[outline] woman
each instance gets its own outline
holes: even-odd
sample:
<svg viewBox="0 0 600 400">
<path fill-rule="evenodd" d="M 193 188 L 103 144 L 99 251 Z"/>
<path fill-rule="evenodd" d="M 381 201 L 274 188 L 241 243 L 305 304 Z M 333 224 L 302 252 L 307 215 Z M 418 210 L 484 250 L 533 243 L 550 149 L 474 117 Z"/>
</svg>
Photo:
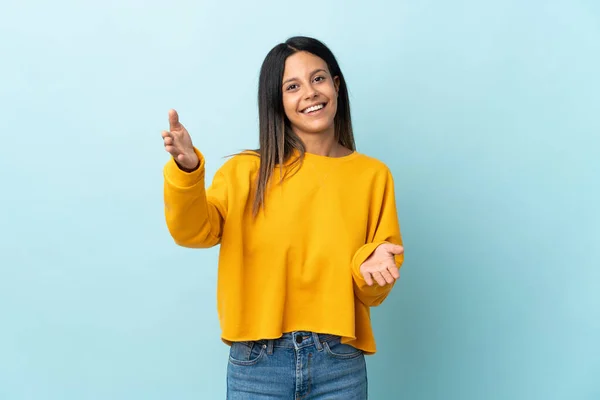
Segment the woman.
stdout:
<svg viewBox="0 0 600 400">
<path fill-rule="evenodd" d="M 381 304 L 399 277 L 399 268 L 403 261 L 403 247 L 397 216 L 392 175 L 384 163 L 355 151 L 346 83 L 335 57 L 323 43 L 308 37 L 294 37 L 274 47 L 264 59 L 259 80 L 260 148 L 233 156 L 217 171 L 211 185 L 205 190 L 204 155 L 196 148 L 174 109 L 169 112 L 170 130 L 162 133 L 166 151 L 172 155 L 164 169 L 164 192 L 166 223 L 177 245 L 195 248 L 206 248 L 220 244 L 217 303 L 223 341 L 231 346 L 227 374 L 227 399 L 367 399 L 367 376 L 364 355 L 376 353 L 368 308 Z"/>
</svg>

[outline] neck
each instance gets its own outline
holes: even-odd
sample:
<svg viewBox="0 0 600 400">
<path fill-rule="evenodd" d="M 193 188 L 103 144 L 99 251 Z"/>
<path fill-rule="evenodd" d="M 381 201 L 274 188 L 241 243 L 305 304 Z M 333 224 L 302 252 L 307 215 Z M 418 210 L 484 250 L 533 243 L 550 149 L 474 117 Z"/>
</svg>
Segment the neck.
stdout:
<svg viewBox="0 0 600 400">
<path fill-rule="evenodd" d="M 307 153 L 323 156 L 332 157 L 340 157 L 348 154 L 350 151 L 338 143 L 335 139 L 335 134 L 333 129 L 331 129 L 326 132 L 316 133 L 295 132 L 302 141 L 305 147 Z"/>
</svg>

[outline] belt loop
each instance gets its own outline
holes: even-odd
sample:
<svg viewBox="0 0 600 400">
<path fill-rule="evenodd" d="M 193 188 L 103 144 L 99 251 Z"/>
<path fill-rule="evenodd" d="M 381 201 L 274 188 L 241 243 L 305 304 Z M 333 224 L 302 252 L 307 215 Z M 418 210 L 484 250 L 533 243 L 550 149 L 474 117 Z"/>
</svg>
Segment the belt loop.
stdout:
<svg viewBox="0 0 600 400">
<path fill-rule="evenodd" d="M 318 334 L 314 332 L 312 332 L 312 335 L 314 344 L 319 352 L 323 350 L 323 347 Z"/>
<path fill-rule="evenodd" d="M 267 353 L 268 355 L 272 355 L 273 353 L 274 341 L 273 339 L 269 339 L 267 342 Z"/>
</svg>

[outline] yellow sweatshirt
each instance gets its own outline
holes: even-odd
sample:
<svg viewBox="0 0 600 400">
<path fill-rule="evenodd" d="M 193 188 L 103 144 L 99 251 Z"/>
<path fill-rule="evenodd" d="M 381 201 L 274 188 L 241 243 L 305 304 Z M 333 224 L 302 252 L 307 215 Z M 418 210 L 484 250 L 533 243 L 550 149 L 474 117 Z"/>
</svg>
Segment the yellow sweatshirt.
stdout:
<svg viewBox="0 0 600 400">
<path fill-rule="evenodd" d="M 392 175 L 386 165 L 375 159 L 356 152 L 340 158 L 325 157 L 307 153 L 301 167 L 279 185 L 279 167 L 275 171 L 265 198 L 265 210 L 254 217 L 252 213 L 255 180 L 259 167 L 259 158 L 252 153 L 233 156 L 217 171 L 210 186 L 205 189 L 205 159 L 196 148 L 201 167 L 190 174 L 179 169 L 172 158 L 164 167 L 164 193 L 166 224 L 177 245 L 193 248 L 206 248 L 220 244 L 217 292 L 217 306 L 223 342 L 279 338 L 286 331 L 311 331 L 342 336 L 342 340 L 370 354 L 377 352 L 371 325 L 369 307 L 379 305 L 388 295 L 393 285 L 381 287 L 376 283 L 368 287 L 358 269 L 378 245 L 386 242 L 403 245 L 397 215 Z M 400 267 L 404 258 L 396 255 L 396 265 Z"/>
</svg>

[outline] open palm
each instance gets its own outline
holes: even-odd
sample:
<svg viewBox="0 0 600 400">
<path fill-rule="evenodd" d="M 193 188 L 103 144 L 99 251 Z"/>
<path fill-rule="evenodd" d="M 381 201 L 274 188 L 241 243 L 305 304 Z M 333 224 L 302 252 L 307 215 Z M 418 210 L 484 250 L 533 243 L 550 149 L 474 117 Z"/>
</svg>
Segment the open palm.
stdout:
<svg viewBox="0 0 600 400">
<path fill-rule="evenodd" d="M 394 283 L 400 276 L 398 267 L 396 266 L 395 257 L 397 255 L 403 254 L 404 250 L 402 246 L 389 243 L 385 243 L 378 246 L 375 250 L 365 261 L 360 267 L 360 272 L 368 285 L 372 286 L 375 280 L 380 286 Z"/>
</svg>

